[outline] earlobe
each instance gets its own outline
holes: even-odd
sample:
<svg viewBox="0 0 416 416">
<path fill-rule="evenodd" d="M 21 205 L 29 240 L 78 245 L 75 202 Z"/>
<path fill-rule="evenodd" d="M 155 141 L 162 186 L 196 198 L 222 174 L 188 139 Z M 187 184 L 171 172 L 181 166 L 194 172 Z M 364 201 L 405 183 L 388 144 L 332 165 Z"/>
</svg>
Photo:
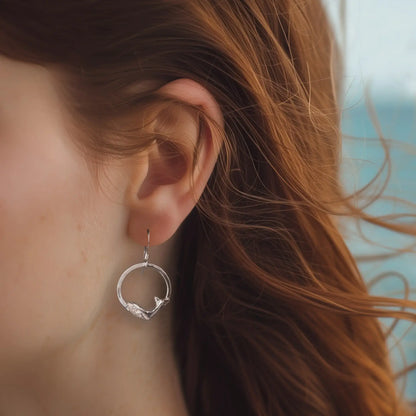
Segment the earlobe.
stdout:
<svg viewBox="0 0 416 416">
<path fill-rule="evenodd" d="M 129 188 L 127 198 L 129 202 L 129 217 L 128 232 L 130 237 L 143 246 L 147 237 L 146 230 L 150 228 L 152 236 L 152 245 L 162 244 L 173 235 L 196 204 L 206 185 L 215 165 L 221 145 L 221 133 L 204 123 L 200 124 L 200 113 L 181 104 L 173 104 L 167 109 L 161 111 L 155 124 L 155 133 L 158 138 L 166 137 L 166 139 L 156 140 L 154 145 L 145 153 L 146 165 L 145 174 L 139 175 L 132 170 L 131 175 L 136 178 Z M 202 111 L 223 129 L 222 114 L 215 99 L 206 89 L 196 82 L 188 79 L 178 79 L 163 86 L 158 93 L 202 109 Z M 198 146 L 198 154 L 194 166 L 194 153 Z M 143 165 L 136 168 L 143 171 Z"/>
</svg>

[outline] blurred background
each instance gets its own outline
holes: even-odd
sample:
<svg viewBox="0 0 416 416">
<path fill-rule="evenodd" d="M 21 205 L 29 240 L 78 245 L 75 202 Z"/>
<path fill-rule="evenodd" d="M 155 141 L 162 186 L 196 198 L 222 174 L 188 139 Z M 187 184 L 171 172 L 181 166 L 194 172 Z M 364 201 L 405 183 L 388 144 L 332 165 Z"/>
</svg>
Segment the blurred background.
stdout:
<svg viewBox="0 0 416 416">
<path fill-rule="evenodd" d="M 416 202 L 416 0 L 324 0 L 344 53 L 344 93 L 342 100 L 343 162 L 342 173 L 345 186 L 351 192 L 360 188 L 372 180 L 383 165 L 385 154 L 379 136 L 385 138 L 390 148 L 391 164 L 390 180 L 383 194 Z M 411 299 L 416 300 L 416 253 L 410 253 L 382 260 L 358 262 L 372 294 L 405 297 L 407 288 Z M 365 224 L 360 229 L 352 223 L 347 226 L 346 234 L 347 242 L 354 255 L 358 258 L 382 253 L 388 255 L 394 253 L 394 249 L 416 244 L 416 238 L 405 237 L 399 234 Z M 416 328 L 407 322 L 399 322 L 389 340 L 394 368 L 399 371 L 404 366 L 403 355 L 409 363 L 416 363 Z M 367 211 L 372 214 L 381 215 L 392 213 L 416 213 L 416 208 L 392 200 L 384 199 L 368 207 Z M 411 399 L 416 399 L 416 369 L 407 376 L 405 394 Z M 374 195 L 381 190 L 389 173 L 387 165 L 381 172 L 370 195 Z M 414 219 L 404 217 L 399 222 L 410 224 Z M 393 324 L 393 320 L 381 320 L 386 327 Z M 383 279 L 377 281 L 373 280 L 381 274 Z M 404 379 L 397 384 L 402 388 Z M 401 350 L 397 342 L 400 338 Z"/>
</svg>

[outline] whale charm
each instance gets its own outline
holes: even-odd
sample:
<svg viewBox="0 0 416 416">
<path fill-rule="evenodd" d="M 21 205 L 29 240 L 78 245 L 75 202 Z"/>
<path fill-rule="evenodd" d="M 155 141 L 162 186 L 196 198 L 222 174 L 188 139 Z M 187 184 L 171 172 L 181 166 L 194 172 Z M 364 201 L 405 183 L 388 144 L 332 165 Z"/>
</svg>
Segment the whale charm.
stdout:
<svg viewBox="0 0 416 416">
<path fill-rule="evenodd" d="M 168 303 L 169 300 L 163 300 L 156 296 L 154 297 L 156 305 L 154 309 L 150 310 L 150 311 L 145 309 L 134 303 L 127 302 L 125 308 L 136 317 L 141 318 L 146 320 L 150 320 L 164 304 Z"/>
</svg>

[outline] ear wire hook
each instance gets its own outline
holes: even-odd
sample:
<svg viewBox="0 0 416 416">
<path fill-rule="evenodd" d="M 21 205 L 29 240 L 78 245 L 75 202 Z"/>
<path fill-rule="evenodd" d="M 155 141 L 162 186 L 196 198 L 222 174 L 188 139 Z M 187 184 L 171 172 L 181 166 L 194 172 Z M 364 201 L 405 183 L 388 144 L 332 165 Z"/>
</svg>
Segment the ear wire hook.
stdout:
<svg viewBox="0 0 416 416">
<path fill-rule="evenodd" d="M 146 265 L 147 266 L 149 258 L 149 253 L 150 235 L 150 231 L 151 230 L 147 229 L 147 235 L 148 239 L 147 244 L 144 249 L 144 261 Z"/>
</svg>

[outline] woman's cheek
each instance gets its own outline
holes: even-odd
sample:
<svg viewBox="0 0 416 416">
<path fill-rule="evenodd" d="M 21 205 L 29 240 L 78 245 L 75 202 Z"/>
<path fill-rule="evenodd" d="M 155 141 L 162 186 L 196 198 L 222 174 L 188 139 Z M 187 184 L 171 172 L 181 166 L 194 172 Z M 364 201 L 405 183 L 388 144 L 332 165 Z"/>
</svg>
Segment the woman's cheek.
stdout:
<svg viewBox="0 0 416 416">
<path fill-rule="evenodd" d="M 38 146 L 37 153 L 27 151 L 19 154 L 9 151 L 7 160 L 1 158 L 6 154 L 0 155 L 0 337 L 0 362 L 7 357 L 37 354 L 43 351 L 51 350 L 65 343 L 82 328 L 83 320 L 88 320 L 88 304 L 83 301 L 88 290 L 88 282 L 83 276 L 85 269 L 85 233 L 81 231 L 85 224 L 85 207 L 81 197 L 86 191 L 87 176 L 83 181 L 77 172 L 82 171 L 82 167 L 74 161 L 68 164 L 67 155 L 59 159 L 60 152 L 56 149 L 55 158 L 50 158 L 49 151 L 45 155 Z M 19 159 L 13 158 L 19 155 Z"/>
</svg>

